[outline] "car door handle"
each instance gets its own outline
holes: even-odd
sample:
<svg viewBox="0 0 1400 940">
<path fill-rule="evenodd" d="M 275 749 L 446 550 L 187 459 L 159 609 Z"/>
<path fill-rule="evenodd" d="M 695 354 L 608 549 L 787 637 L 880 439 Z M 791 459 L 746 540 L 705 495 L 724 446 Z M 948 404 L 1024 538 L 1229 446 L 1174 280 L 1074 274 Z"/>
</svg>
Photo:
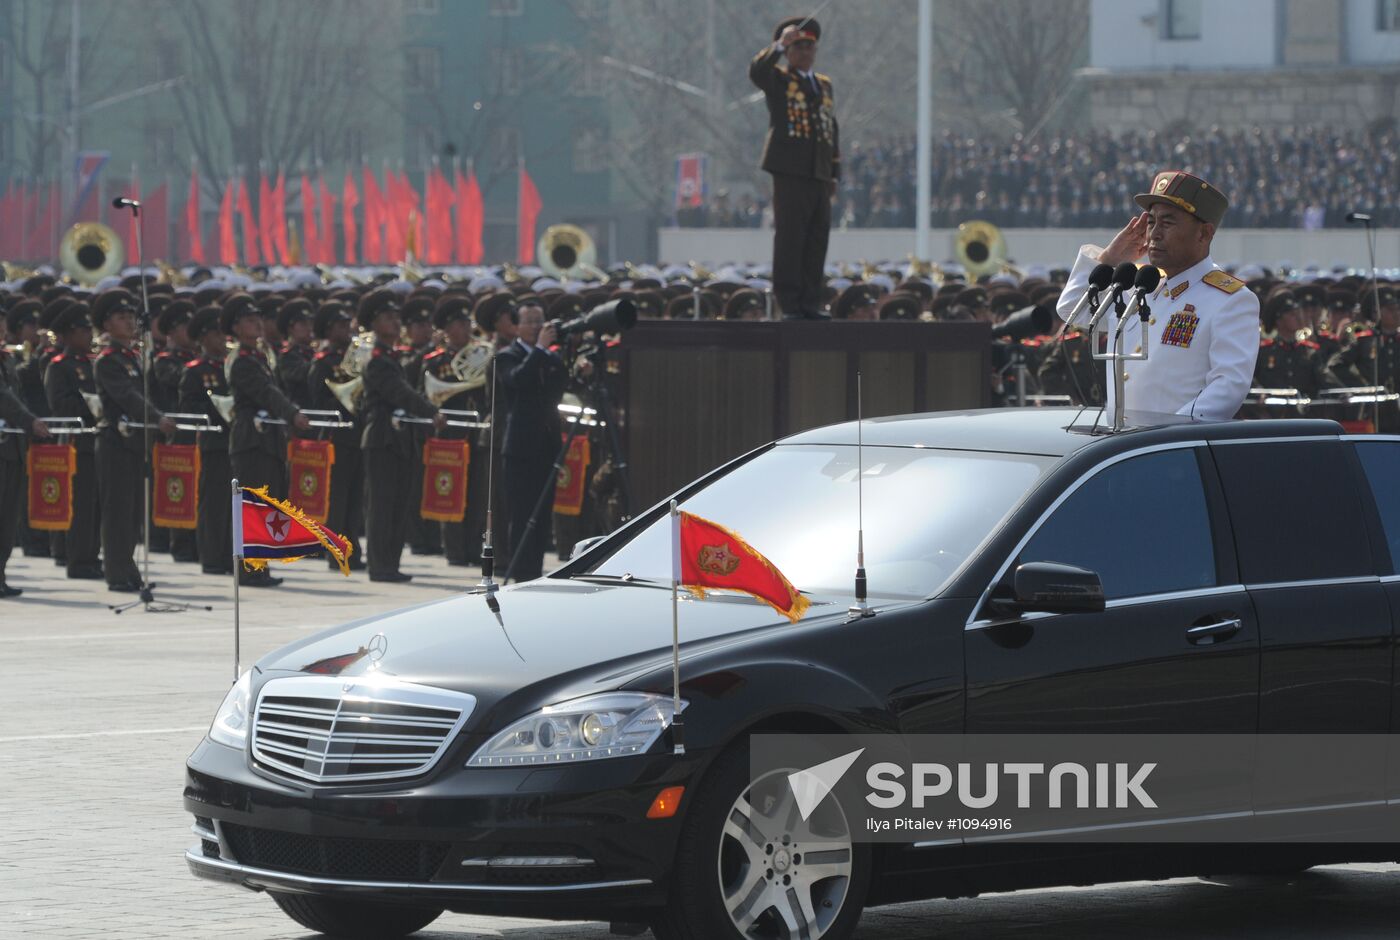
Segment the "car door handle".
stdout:
<svg viewBox="0 0 1400 940">
<path fill-rule="evenodd" d="M 1186 632 L 1188 641 L 1194 643 L 1215 643 L 1234 635 L 1242 628 L 1242 621 L 1238 618 L 1228 618 L 1205 623 L 1198 623 L 1188 628 Z"/>
</svg>

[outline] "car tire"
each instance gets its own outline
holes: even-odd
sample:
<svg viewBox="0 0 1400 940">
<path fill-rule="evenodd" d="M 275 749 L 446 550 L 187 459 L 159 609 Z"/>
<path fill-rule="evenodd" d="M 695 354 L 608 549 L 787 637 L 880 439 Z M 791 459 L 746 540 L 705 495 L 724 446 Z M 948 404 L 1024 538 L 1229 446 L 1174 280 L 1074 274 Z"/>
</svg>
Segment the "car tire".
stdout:
<svg viewBox="0 0 1400 940">
<path fill-rule="evenodd" d="M 861 916 L 871 876 L 871 846 L 855 842 L 844 810 L 835 798 L 826 799 L 805 823 L 794 817 L 796 809 L 772 801 L 793 797 L 784 770 L 750 782 L 748 741 L 743 741 L 724 751 L 707 773 L 688 811 L 673 866 L 668 905 L 649 922 L 653 935 L 660 940 L 848 940 Z M 802 838 L 822 857 L 820 862 L 804 861 Z M 747 805 L 751 825 L 740 827 L 733 822 Z M 768 860 L 760 872 L 754 865 L 755 858 Z M 766 815 L 756 808 L 762 804 L 770 808 Z M 802 905 L 799 889 L 809 902 Z"/>
<path fill-rule="evenodd" d="M 368 940 L 408 936 L 429 925 L 442 914 L 444 910 L 348 899 L 337 899 L 307 895 L 270 892 L 273 899 L 283 912 L 303 927 L 331 937 L 349 940 Z"/>
</svg>

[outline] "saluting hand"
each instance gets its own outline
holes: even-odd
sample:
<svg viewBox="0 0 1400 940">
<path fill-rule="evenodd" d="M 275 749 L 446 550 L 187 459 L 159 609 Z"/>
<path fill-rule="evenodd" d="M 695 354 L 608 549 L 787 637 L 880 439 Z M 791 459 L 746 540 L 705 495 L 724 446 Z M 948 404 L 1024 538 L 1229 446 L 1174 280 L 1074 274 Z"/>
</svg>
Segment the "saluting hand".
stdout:
<svg viewBox="0 0 1400 940">
<path fill-rule="evenodd" d="M 306 430 L 310 428 L 310 418 L 299 411 L 292 421 L 294 427 L 299 430 Z"/>
<path fill-rule="evenodd" d="M 1135 262 L 1146 253 L 1148 242 L 1148 214 L 1143 212 L 1130 221 L 1114 238 L 1101 254 L 1098 261 L 1115 267 L 1125 261 Z"/>
<path fill-rule="evenodd" d="M 786 27 L 779 36 L 778 42 L 784 49 L 797 39 L 798 30 L 795 24 Z"/>
</svg>

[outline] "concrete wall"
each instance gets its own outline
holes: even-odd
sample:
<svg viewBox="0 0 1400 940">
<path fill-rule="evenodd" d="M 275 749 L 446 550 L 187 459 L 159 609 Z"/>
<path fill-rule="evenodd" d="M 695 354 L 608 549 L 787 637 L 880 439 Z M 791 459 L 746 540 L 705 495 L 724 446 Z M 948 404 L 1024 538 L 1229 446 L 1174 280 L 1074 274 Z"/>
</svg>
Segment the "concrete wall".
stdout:
<svg viewBox="0 0 1400 940">
<path fill-rule="evenodd" d="M 1394 65 L 1400 61 L 1400 31 L 1380 32 L 1376 29 L 1376 0 L 1347 0 L 1345 36 L 1348 60 L 1353 63 L 1362 64 Z"/>
<path fill-rule="evenodd" d="M 1284 229 L 1225 229 L 1216 235 L 1213 256 L 1218 264 L 1251 263 L 1274 265 L 1285 261 L 1299 266 L 1309 264 L 1364 267 L 1369 263 L 1363 234 L 1360 228 L 1309 232 Z M 660 261 L 682 263 L 694 260 L 710 266 L 726 262 L 765 263 L 772 259 L 772 231 L 757 229 L 687 229 L 663 228 L 658 231 Z M 1004 229 L 1010 257 L 1021 267 L 1034 264 L 1065 266 L 1071 264 L 1081 243 L 1105 245 L 1114 233 L 1104 230 Z M 914 230 L 888 229 L 833 230 L 827 259 L 832 262 L 904 260 L 913 252 Z M 1377 262 L 1380 267 L 1400 268 L 1400 230 L 1390 229 L 1377 232 Z M 954 229 L 933 231 L 934 260 L 941 262 L 953 257 Z"/>
</svg>

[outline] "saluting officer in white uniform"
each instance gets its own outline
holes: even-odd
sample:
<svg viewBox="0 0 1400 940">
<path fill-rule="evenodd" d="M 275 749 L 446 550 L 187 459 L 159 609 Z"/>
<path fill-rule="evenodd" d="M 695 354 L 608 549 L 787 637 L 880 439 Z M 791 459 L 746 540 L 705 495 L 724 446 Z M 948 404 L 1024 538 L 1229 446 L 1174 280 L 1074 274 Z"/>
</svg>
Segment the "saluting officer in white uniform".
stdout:
<svg viewBox="0 0 1400 940">
<path fill-rule="evenodd" d="M 1177 414 L 1222 421 L 1234 417 L 1250 389 L 1259 347 L 1259 303 L 1243 282 L 1217 267 L 1210 257 L 1211 241 L 1229 203 L 1225 195 L 1201 179 L 1178 170 L 1158 173 L 1149 193 L 1136 195 L 1135 202 L 1145 210 L 1120 231 L 1106 248 L 1083 245 L 1057 306 L 1061 318 L 1068 318 L 1086 290 L 1089 274 L 1099 262 L 1115 266 L 1125 261 L 1138 262 L 1143 255 L 1166 274 L 1148 301 L 1151 312 L 1146 328 L 1150 347 L 1147 361 L 1108 362 L 1108 411 L 1112 414 L 1114 403 L 1113 367 L 1126 368 L 1125 411 Z M 1124 329 L 1123 350 L 1141 352 L 1142 322 L 1135 314 Z M 1105 318 L 1111 336 L 1117 320 L 1111 311 Z M 1085 311 L 1079 319 L 1086 323 L 1091 312 Z"/>
</svg>

